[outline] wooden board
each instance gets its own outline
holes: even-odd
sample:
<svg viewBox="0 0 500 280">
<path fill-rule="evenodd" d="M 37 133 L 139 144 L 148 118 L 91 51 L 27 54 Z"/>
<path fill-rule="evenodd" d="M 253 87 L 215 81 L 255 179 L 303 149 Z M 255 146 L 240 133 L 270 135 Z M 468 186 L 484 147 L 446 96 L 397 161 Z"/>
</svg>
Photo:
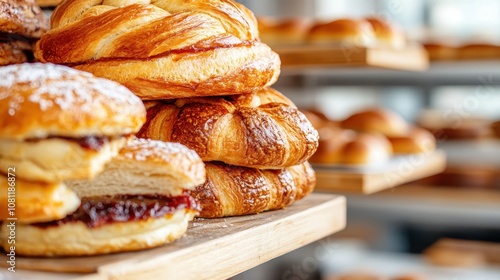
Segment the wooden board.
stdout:
<svg viewBox="0 0 500 280">
<path fill-rule="evenodd" d="M 403 49 L 382 49 L 353 47 L 331 46 L 299 45 L 297 46 L 272 47 L 280 56 L 283 68 L 287 68 L 316 67 L 314 66 L 327 67 L 366 66 L 405 70 L 422 71 L 427 69 L 429 64 L 427 53 L 420 45 L 413 45 Z"/>
<path fill-rule="evenodd" d="M 345 198 L 340 196 L 314 193 L 286 209 L 252 215 L 220 219 L 198 219 L 192 222 L 186 236 L 170 245 L 146 251 L 91 257 L 40 259 L 41 258 L 17 258 L 17 269 L 27 269 L 66 272 L 83 272 L 87 274 L 77 275 L 20 271 L 27 277 L 15 278 L 18 273 L 11 273 L 9 279 L 117 279 L 183 279 L 225 279 L 293 250 L 343 229 L 346 223 Z M 3 253 L 0 259 L 1 266 L 6 266 L 6 257 Z"/>
<path fill-rule="evenodd" d="M 370 194 L 440 173 L 446 168 L 446 157 L 443 151 L 439 151 L 426 155 L 413 155 L 396 157 L 386 164 L 378 166 L 362 168 L 326 167 L 314 165 L 317 175 L 317 183 L 316 190 L 328 191 L 352 192 L 357 193 Z"/>
</svg>

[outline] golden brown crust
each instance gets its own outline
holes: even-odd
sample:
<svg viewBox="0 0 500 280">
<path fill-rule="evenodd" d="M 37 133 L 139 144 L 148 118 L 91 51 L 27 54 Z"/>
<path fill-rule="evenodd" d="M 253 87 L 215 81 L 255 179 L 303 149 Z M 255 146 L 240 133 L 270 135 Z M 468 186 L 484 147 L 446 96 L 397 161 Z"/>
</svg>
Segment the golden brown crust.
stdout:
<svg viewBox="0 0 500 280">
<path fill-rule="evenodd" d="M 375 41 L 375 35 L 372 26 L 367 21 L 363 20 L 344 18 L 325 23 L 319 23 L 315 25 L 309 30 L 307 38 L 308 41 L 316 43 L 338 43 L 363 47 L 372 46 Z"/>
<path fill-rule="evenodd" d="M 383 163 L 389 160 L 392 155 L 392 148 L 390 143 L 385 136 L 375 133 L 360 133 L 354 140 L 348 143 L 342 148 L 341 155 L 341 163 L 344 164 L 354 165 L 377 164 Z"/>
<path fill-rule="evenodd" d="M 396 48 L 401 48 L 405 46 L 405 36 L 403 32 L 398 28 L 394 25 L 380 18 L 376 17 L 369 17 L 364 20 L 370 23 L 374 31 L 377 41 L 377 46 L 383 47 Z"/>
<path fill-rule="evenodd" d="M 390 137 L 387 138 L 391 143 L 393 150 L 395 154 L 407 154 L 428 153 L 434 151 L 436 147 L 436 140 L 434 136 L 428 131 L 421 128 L 415 127 L 410 130 L 408 134 L 404 136 Z"/>
<path fill-rule="evenodd" d="M 40 7 L 36 4 L 35 0 L 0 0 L 0 32 L 15 34 L 29 38 L 39 38 L 43 33 L 49 29 L 49 24 L 48 20 L 44 15 Z"/>
<path fill-rule="evenodd" d="M 160 246 L 178 239 L 186 232 L 189 223 L 198 212 L 192 210 L 183 209 L 177 211 L 172 215 L 167 215 L 160 218 L 126 222 L 117 222 L 90 229 L 82 222 L 67 223 L 62 225 L 43 228 L 31 225 L 17 225 L 16 240 L 16 254 L 28 256 L 41 256 L 45 257 L 56 256 L 73 256 L 92 255 L 141 250 Z M 11 246 L 7 244 L 8 228 L 3 226 L 0 235 L 1 244 L 5 249 Z"/>
<path fill-rule="evenodd" d="M 126 86 L 145 100 L 250 93 L 255 88 L 263 88 L 271 85 L 278 79 L 280 63 L 278 55 L 265 45 L 258 42 L 256 21 L 250 11 L 230 0 L 190 1 L 157 1 L 152 4 L 130 4 L 142 1 L 103 1 L 83 0 L 71 0 L 64 2 L 56 9 L 52 18 L 52 29 L 37 44 L 35 55 L 40 61 L 67 64 L 102 77 L 117 81 Z"/>
<path fill-rule="evenodd" d="M 259 25 L 259 36 L 262 42 L 269 44 L 293 44 L 304 43 L 306 35 L 310 27 L 310 23 L 308 20 L 301 18 L 291 18 L 278 21 L 266 18 L 257 18 Z"/>
<path fill-rule="evenodd" d="M 0 43 L 0 66 L 23 63 L 27 61 L 28 61 L 28 59 L 26 55 L 22 49 L 17 48 L 12 44 L 8 42 L 7 43 L 1 42 Z"/>
<path fill-rule="evenodd" d="M 424 47 L 428 53 L 429 57 L 429 59 L 434 60 L 452 60 L 457 59 L 458 51 L 456 47 L 451 45 L 449 45 L 443 42 L 428 42 L 423 44 Z"/>
<path fill-rule="evenodd" d="M 68 214 L 76 210 L 80 204 L 80 201 L 76 194 L 69 189 L 62 183 L 42 183 L 25 181 L 16 176 L 19 168 L 10 170 L 11 175 L 8 178 L 5 174 L 0 174 L 0 221 L 10 218 L 17 218 L 17 222 L 22 223 L 47 222 L 64 218 Z M 15 199 L 14 211 L 14 215 L 10 215 L 9 210 L 9 196 Z M 9 190 L 9 183 L 15 187 Z M 1 169 L 6 171 L 9 169 Z"/>
<path fill-rule="evenodd" d="M 280 170 L 262 170 L 228 165 L 221 163 L 206 163 L 207 179 L 206 183 L 189 192 L 195 198 L 200 202 L 202 209 L 199 217 L 211 218 L 252 214 L 283 208 L 304 197 L 312 191 L 315 185 L 316 178 L 313 170 L 307 162 L 300 165 Z"/>
<path fill-rule="evenodd" d="M 296 165 L 306 161 L 317 150 L 318 140 L 318 134 L 304 115 L 293 106 L 285 103 L 290 101 L 277 91 L 270 89 L 265 89 L 249 95 L 219 98 L 179 99 L 175 104 L 169 103 L 158 103 L 148 109 L 148 120 L 139 133 L 138 137 L 160 140 L 168 142 L 178 142 L 196 151 L 204 161 L 221 161 L 232 165 L 260 168 L 281 168 Z"/>
<path fill-rule="evenodd" d="M 485 59 L 500 58 L 500 45 L 491 44 L 487 43 L 471 43 L 462 46 L 458 48 L 458 59 Z"/>
<path fill-rule="evenodd" d="M 405 135 L 408 131 L 409 127 L 402 117 L 388 110 L 380 108 L 376 108 L 372 109 L 367 109 L 356 113 L 341 122 L 342 129 L 350 129 L 363 132 L 376 132 L 381 133 L 387 136 L 398 136 Z"/>
<path fill-rule="evenodd" d="M 343 162 L 342 155 L 342 151 L 346 144 L 354 140 L 356 136 L 353 131 L 345 130 L 337 127 L 325 126 L 319 130 L 320 139 L 318 148 L 314 155 L 308 160 L 312 163 L 334 164 Z"/>
<path fill-rule="evenodd" d="M 0 138 L 15 139 L 44 138 L 50 136 L 60 136 L 77 138 L 88 136 L 111 136 L 128 134 L 137 132 L 145 120 L 145 109 L 140 99 L 135 96 L 124 87 L 114 82 L 94 77 L 90 74 L 72 69 L 68 67 L 36 63 L 38 64 L 24 64 L 7 66 L 0 69 L 0 124 Z"/>
</svg>

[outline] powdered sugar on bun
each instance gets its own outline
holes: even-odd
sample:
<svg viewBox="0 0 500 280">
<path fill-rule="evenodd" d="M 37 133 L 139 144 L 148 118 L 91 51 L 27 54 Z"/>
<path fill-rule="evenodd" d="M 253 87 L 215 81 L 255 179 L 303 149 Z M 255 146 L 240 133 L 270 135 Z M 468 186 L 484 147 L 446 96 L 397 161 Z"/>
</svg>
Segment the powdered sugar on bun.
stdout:
<svg viewBox="0 0 500 280">
<path fill-rule="evenodd" d="M 137 132 L 145 119 L 145 110 L 141 100 L 126 88 L 118 83 L 104 79 L 95 77 L 91 74 L 63 66 L 37 63 L 31 64 L 27 63 L 0 68 L 0 105 L 2 117 L 0 121 L 0 137 L 7 138 L 40 138 L 50 136 L 80 137 L 91 135 L 108 135 L 125 134 Z"/>
</svg>

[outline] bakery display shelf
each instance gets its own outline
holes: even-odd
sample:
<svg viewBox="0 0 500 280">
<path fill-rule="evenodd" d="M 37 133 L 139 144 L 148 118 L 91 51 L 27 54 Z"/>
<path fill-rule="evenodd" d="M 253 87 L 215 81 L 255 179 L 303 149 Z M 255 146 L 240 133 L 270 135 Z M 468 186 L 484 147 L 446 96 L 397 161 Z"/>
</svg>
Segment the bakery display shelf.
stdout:
<svg viewBox="0 0 500 280">
<path fill-rule="evenodd" d="M 432 153 L 426 154 L 402 156 L 393 157 L 388 163 L 369 166 L 355 167 L 335 165 L 313 165 L 317 175 L 317 183 L 316 190 L 321 191 L 330 191 L 356 193 L 371 194 L 410 182 L 437 174 L 445 170 L 446 164 L 446 154 L 439 150 Z"/>
<path fill-rule="evenodd" d="M 282 210 L 272 211 L 254 215 L 215 219 L 195 219 L 190 225 L 186 235 L 173 243 L 159 248 L 144 251 L 89 257 L 61 258 L 27 258 L 17 257 L 16 262 L 17 273 L 10 273 L 5 269 L 0 273 L 0 277 L 7 272 L 9 279 L 93 279 L 226 279 L 260 264 L 343 229 L 346 222 L 346 203 L 344 197 L 335 195 L 314 193 Z M 6 255 L 1 253 L 0 264 L 6 266 Z"/>
<path fill-rule="evenodd" d="M 401 49 L 386 49 L 372 48 L 319 45 L 298 45 L 296 46 L 271 46 L 280 56 L 283 68 L 335 67 L 342 67 L 346 66 L 353 67 L 372 67 L 416 71 L 422 71 L 427 69 L 429 62 L 427 54 L 424 48 L 418 45 L 411 45 Z"/>
</svg>

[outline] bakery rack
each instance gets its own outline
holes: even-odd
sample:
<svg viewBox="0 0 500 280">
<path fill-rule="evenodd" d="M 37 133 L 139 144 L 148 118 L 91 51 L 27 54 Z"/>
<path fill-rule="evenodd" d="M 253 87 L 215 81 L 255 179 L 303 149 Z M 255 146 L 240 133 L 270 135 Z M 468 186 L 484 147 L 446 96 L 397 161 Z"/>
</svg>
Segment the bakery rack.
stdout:
<svg viewBox="0 0 500 280">
<path fill-rule="evenodd" d="M 379 164 L 372 166 L 363 166 L 359 167 L 353 166 L 325 165 L 313 165 L 317 175 L 317 180 L 316 191 L 323 191 L 341 192 L 352 193 L 371 194 L 440 173 L 446 168 L 446 154 L 439 150 L 432 153 L 400 156 L 393 157 L 387 163 Z"/>
<path fill-rule="evenodd" d="M 253 267 L 341 230 L 346 226 L 346 202 L 344 197 L 334 195 L 314 193 L 284 209 L 253 215 L 215 219 L 196 219 L 191 223 L 185 236 L 171 244 L 150 250 L 90 257 L 60 258 L 27 258 L 17 257 L 16 262 L 17 273 L 13 273 L 3 270 L 0 274 L 0 279 L 6 272 L 9 279 L 30 279 L 34 280 L 73 279 L 89 280 L 124 279 L 226 279 Z M 4 253 L 0 257 L 0 264 L 6 266 L 6 257 Z"/>
<path fill-rule="evenodd" d="M 383 68 L 414 71 L 422 71 L 427 69 L 429 62 L 428 56 L 426 51 L 421 45 L 409 45 L 404 48 L 398 49 L 387 49 L 332 45 L 306 45 L 271 46 L 272 49 L 280 55 L 282 66 L 285 72 L 289 69 L 293 70 L 308 69 L 312 67 L 324 68 L 345 67 L 368 67 Z"/>
</svg>

